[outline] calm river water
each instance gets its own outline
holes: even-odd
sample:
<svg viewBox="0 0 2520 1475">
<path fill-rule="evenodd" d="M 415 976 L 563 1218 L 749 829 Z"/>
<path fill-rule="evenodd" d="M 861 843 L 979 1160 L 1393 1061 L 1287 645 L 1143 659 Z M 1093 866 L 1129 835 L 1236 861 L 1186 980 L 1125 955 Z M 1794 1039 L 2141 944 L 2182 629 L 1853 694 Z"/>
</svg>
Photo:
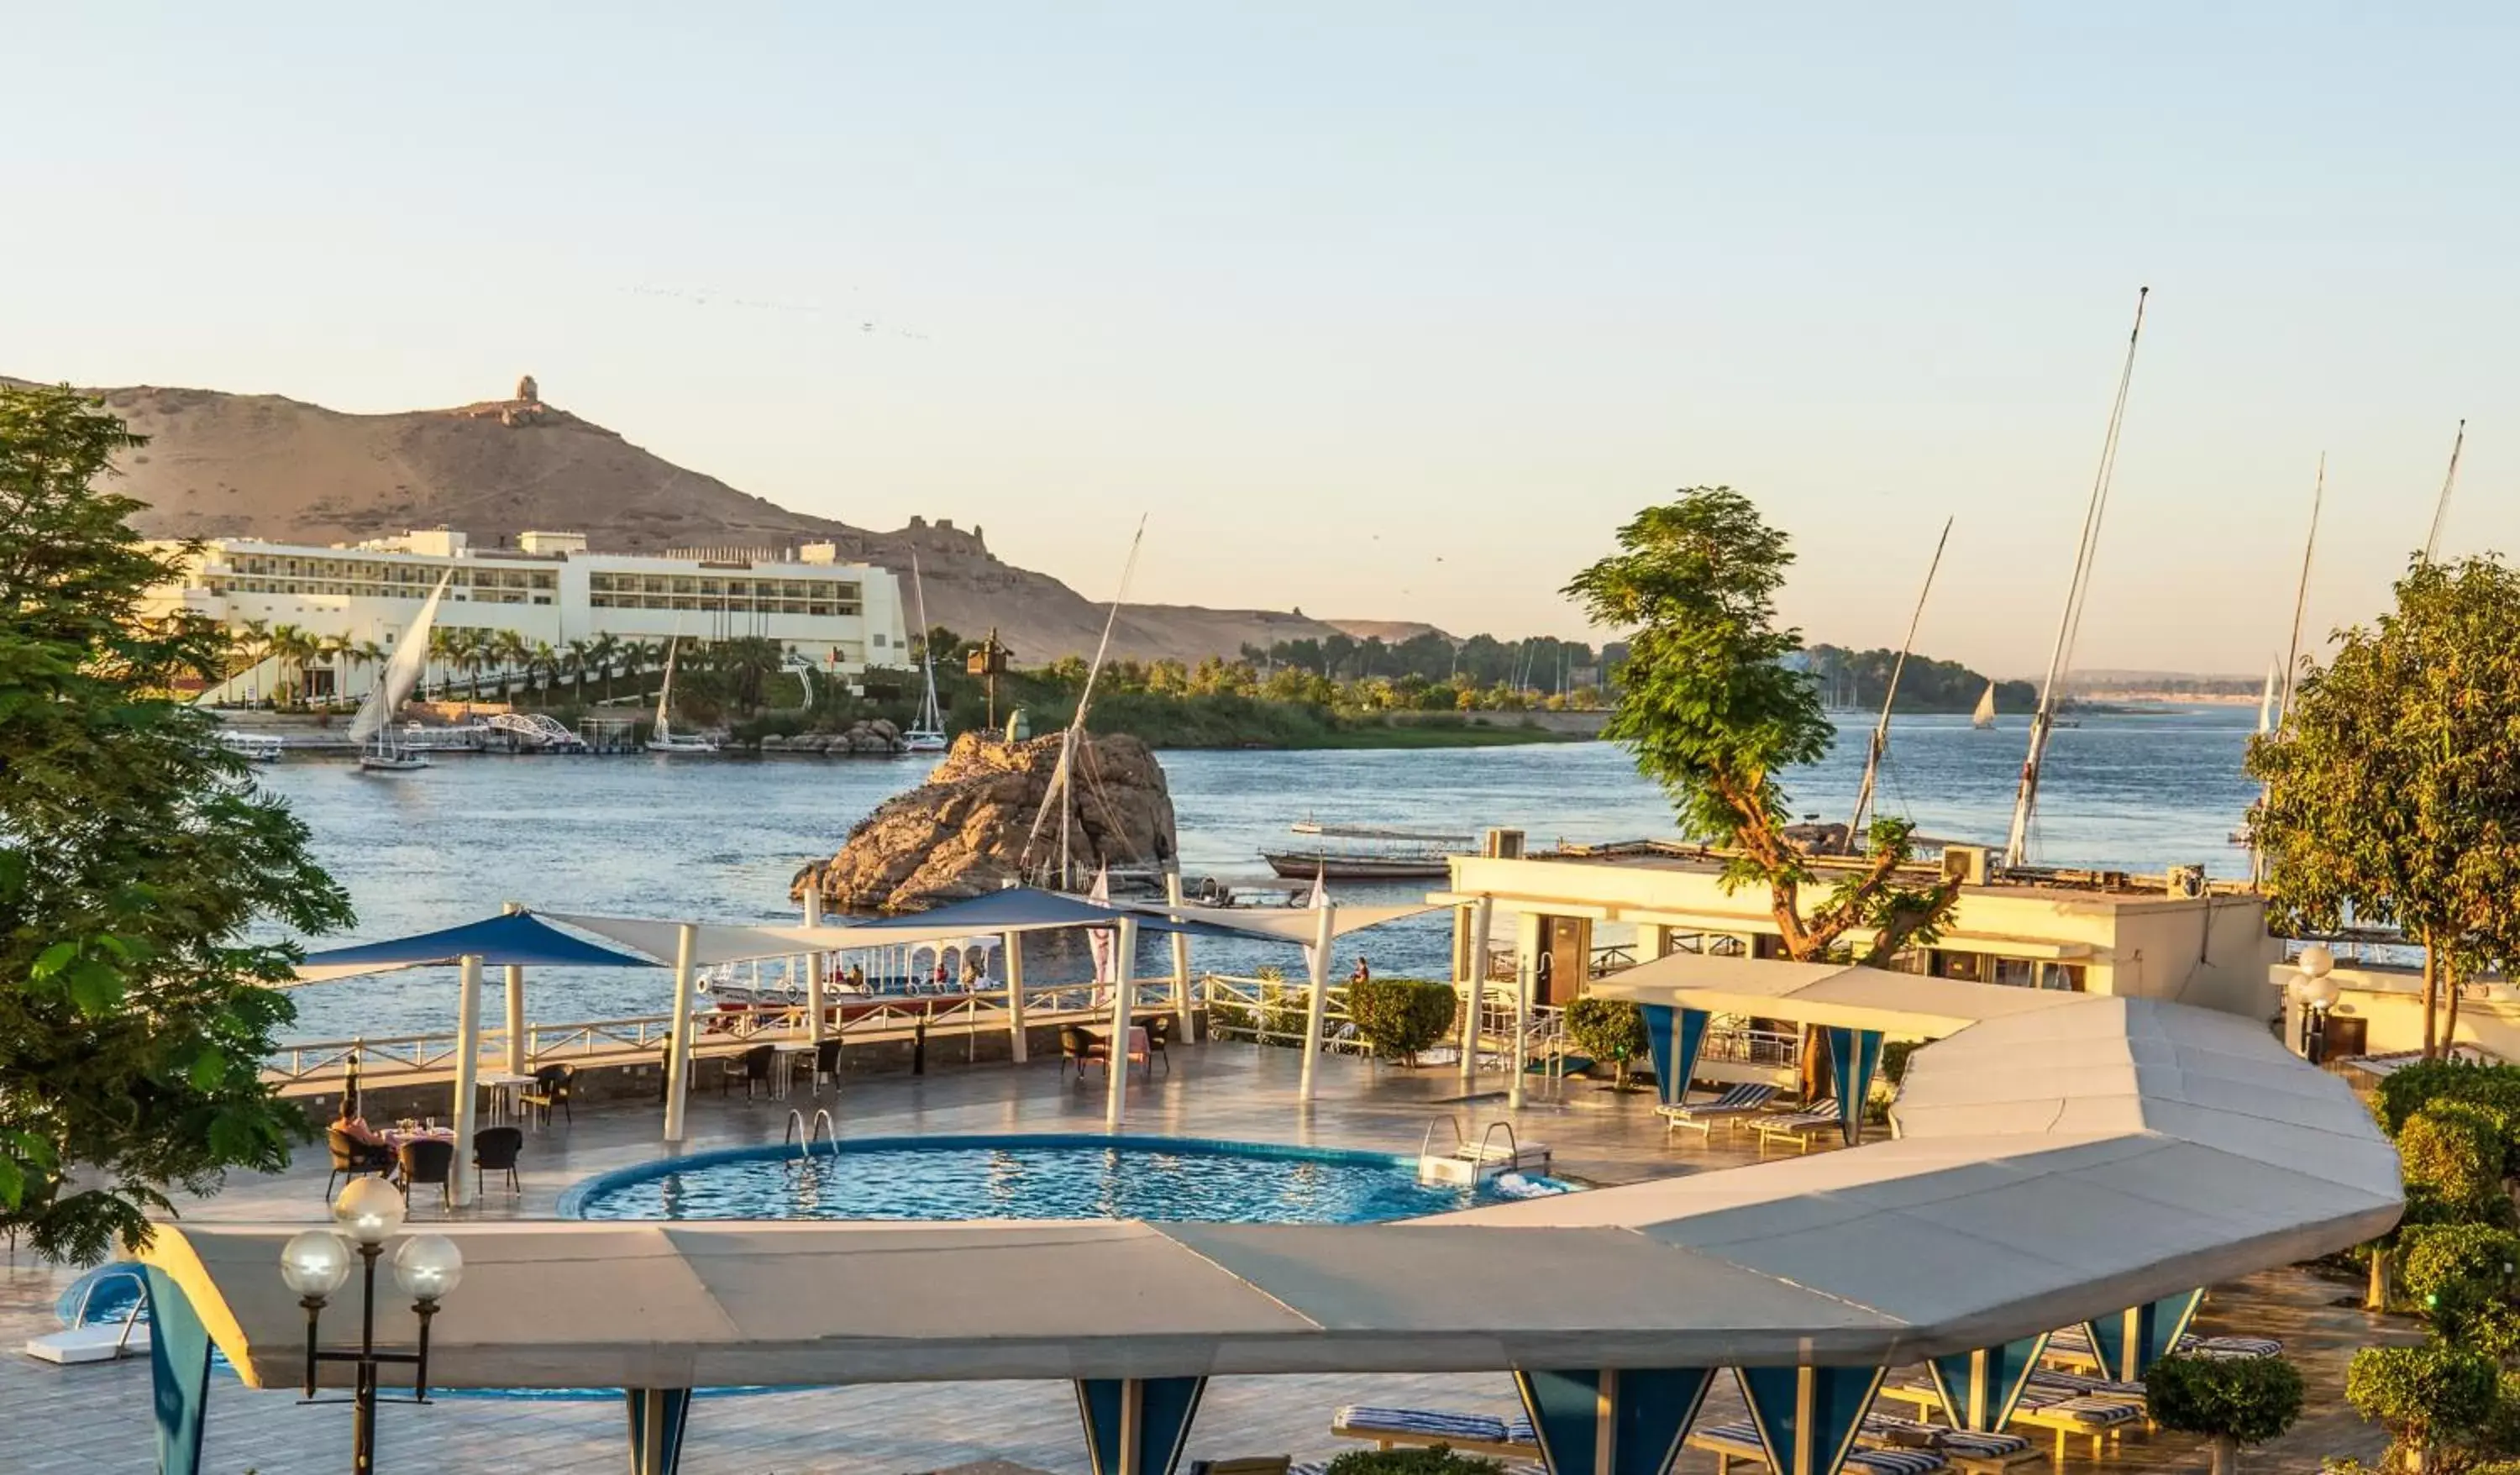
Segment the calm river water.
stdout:
<svg viewBox="0 0 2520 1475">
<path fill-rule="evenodd" d="M 363 776 L 347 761 L 292 761 L 264 771 L 262 780 L 311 826 L 318 854 L 352 894 L 359 921 L 339 942 L 382 939 L 483 916 L 511 899 L 541 910 L 731 921 L 793 918 L 785 888 L 801 863 L 832 852 L 853 824 L 883 799 L 918 782 L 929 765 L 912 760 L 454 757 L 424 773 L 389 780 Z M 1257 851 L 1301 818 L 1466 831 L 1495 824 L 1524 827 L 1534 844 L 1669 835 L 1669 807 L 1618 747 L 1598 742 L 1418 751 L 1165 752 L 1187 872 L 1261 876 Z M 2157 871 L 2167 864 L 2201 862 L 2222 875 L 2240 872 L 2246 856 L 2227 840 L 2255 792 L 2239 769 L 2256 709 L 2234 705 L 2089 718 L 2052 739 L 2032 853 L 2042 863 Z M 1938 837 L 2000 843 L 2007 823 L 2027 720 L 1979 734 L 1958 716 L 1900 720 L 1879 804 Z M 303 988 L 290 1038 L 329 1039 L 450 1028 L 454 995 L 442 973 L 417 972 Z M 531 1019 L 550 1024 L 663 1011 L 667 977 L 642 969 L 539 974 L 529 980 Z M 1842 821 L 1859 782 L 1868 719 L 1846 717 L 1833 754 L 1786 782 L 1797 811 Z M 1441 973 L 1450 921 L 1438 914 L 1366 934 L 1364 947 L 1382 973 Z M 1293 949 L 1199 942 L 1192 965 L 1241 973 L 1268 961 L 1300 968 Z M 1085 974 L 1081 947 L 1027 970 Z M 1408 889 L 1333 888 L 1358 902 L 1405 900 Z M 1149 942 L 1142 966 L 1169 969 L 1161 945 Z"/>
</svg>

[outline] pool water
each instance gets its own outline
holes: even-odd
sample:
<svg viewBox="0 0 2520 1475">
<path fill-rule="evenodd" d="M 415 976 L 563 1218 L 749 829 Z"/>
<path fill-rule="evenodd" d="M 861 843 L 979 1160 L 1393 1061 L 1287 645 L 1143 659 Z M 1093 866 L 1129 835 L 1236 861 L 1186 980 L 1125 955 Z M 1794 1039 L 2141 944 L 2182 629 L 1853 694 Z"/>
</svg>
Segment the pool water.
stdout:
<svg viewBox="0 0 2520 1475">
<path fill-rule="evenodd" d="M 822 1145 L 801 1162 L 794 1147 L 725 1149 L 641 1165 L 581 1183 L 561 1200 L 562 1214 L 601 1220 L 777 1220 L 938 1221 L 1119 1219 L 1248 1223 L 1357 1224 L 1422 1216 L 1570 1188 L 1556 1181 L 1517 1175 L 1478 1188 L 1419 1184 L 1414 1158 L 1383 1153 L 1194 1140 L 1036 1136 L 1023 1137 L 879 1139 Z"/>
</svg>

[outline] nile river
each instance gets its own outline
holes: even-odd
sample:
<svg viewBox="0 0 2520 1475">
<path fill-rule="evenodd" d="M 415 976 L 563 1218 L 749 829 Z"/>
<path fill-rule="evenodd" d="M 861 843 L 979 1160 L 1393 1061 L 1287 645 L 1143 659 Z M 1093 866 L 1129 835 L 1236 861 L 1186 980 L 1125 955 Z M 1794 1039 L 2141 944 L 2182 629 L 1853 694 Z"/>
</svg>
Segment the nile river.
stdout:
<svg viewBox="0 0 2520 1475">
<path fill-rule="evenodd" d="M 480 917 L 513 899 L 537 909 L 723 922 L 793 917 L 786 887 L 801 863 L 829 854 L 876 803 L 918 782 L 929 765 L 913 759 L 534 758 L 448 756 L 424 774 L 365 777 L 346 761 L 290 761 L 261 773 L 312 828 L 317 854 L 349 890 L 360 918 L 340 942 L 382 939 Z M 1256 852 L 1298 819 L 1468 831 L 1492 825 L 1523 827 L 1534 845 L 1670 835 L 1669 806 L 1617 746 L 1597 742 L 1472 749 L 1164 753 L 1189 873 L 1265 875 Z M 2226 876 L 2243 871 L 2246 854 L 2227 840 L 2255 793 L 2240 768 L 2256 710 L 2234 705 L 2086 719 L 2052 738 L 2032 852 L 2039 863 L 2159 872 L 2165 865 L 2201 862 Z M 1943 838 L 2001 843 L 2009 815 L 2027 721 L 2015 717 L 1991 734 L 1970 730 L 1964 717 L 1915 717 L 1897 724 L 1879 806 Z M 442 973 L 417 972 L 303 988 L 289 1038 L 327 1039 L 451 1027 L 455 1005 Z M 542 1024 L 664 1012 L 667 976 L 651 970 L 587 971 L 531 978 L 529 1016 Z M 1796 812 L 1843 821 L 1858 784 L 1868 720 L 1848 717 L 1831 757 L 1786 781 Z M 1360 940 L 1378 972 L 1442 975 L 1449 920 L 1439 913 L 1343 942 L 1340 972 Z M 1269 961 L 1299 970 L 1293 949 L 1199 942 L 1193 967 L 1242 973 Z M 1406 899 L 1405 889 L 1333 888 L 1334 894 L 1378 902 Z M 1042 960 L 1050 974 L 1085 969 L 1080 957 Z M 1151 942 L 1141 966 L 1170 970 Z"/>
</svg>

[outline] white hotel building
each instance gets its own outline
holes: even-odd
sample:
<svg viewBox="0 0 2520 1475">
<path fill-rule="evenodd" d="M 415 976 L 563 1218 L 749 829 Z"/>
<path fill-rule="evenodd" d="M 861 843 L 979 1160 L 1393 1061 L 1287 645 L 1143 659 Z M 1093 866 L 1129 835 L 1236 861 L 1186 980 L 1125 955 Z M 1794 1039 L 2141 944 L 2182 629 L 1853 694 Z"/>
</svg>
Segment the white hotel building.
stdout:
<svg viewBox="0 0 2520 1475">
<path fill-rule="evenodd" d="M 869 665 L 907 665 L 910 651 L 901 591 L 892 572 L 871 564 L 839 561 L 831 544 L 809 545 L 784 557 L 757 550 L 698 550 L 666 557 L 591 553 L 580 533 L 521 533 L 515 549 L 477 549 L 460 532 L 439 528 L 350 546 L 319 547 L 235 539 L 209 540 L 178 583 L 151 591 L 152 609 L 183 608 L 231 629 L 252 621 L 391 648 L 442 576 L 452 575 L 435 620 L 438 628 L 516 632 L 530 648 L 612 636 L 620 640 L 706 642 L 763 636 L 825 671 L 855 675 Z M 277 671 L 240 674 L 210 698 L 273 691 Z M 347 661 L 337 674 L 344 696 L 360 696 L 377 668 Z M 330 668 L 307 673 L 320 685 Z"/>
</svg>

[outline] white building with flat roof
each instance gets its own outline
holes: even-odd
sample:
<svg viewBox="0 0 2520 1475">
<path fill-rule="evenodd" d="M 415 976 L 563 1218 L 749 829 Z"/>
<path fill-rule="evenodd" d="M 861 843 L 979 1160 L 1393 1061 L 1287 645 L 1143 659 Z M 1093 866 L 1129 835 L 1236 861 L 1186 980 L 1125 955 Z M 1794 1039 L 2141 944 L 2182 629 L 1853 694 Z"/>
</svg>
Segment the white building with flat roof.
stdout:
<svg viewBox="0 0 2520 1475">
<path fill-rule="evenodd" d="M 443 576 L 450 580 L 434 624 L 455 631 L 515 632 L 528 648 L 596 640 L 709 642 L 759 636 L 826 671 L 854 675 L 871 665 L 907 665 L 910 657 L 903 600 L 893 573 L 872 564 L 840 561 L 831 543 L 786 552 L 739 549 L 691 550 L 664 557 L 589 552 L 583 534 L 527 531 L 513 549 L 476 549 L 462 532 L 435 528 L 351 546 L 319 547 L 232 538 L 206 541 L 177 582 L 150 592 L 152 612 L 188 611 L 230 629 L 255 622 L 390 649 Z M 377 665 L 347 660 L 328 672 L 335 696 L 360 696 Z M 273 691 L 276 672 L 243 673 L 210 697 Z"/>
</svg>

